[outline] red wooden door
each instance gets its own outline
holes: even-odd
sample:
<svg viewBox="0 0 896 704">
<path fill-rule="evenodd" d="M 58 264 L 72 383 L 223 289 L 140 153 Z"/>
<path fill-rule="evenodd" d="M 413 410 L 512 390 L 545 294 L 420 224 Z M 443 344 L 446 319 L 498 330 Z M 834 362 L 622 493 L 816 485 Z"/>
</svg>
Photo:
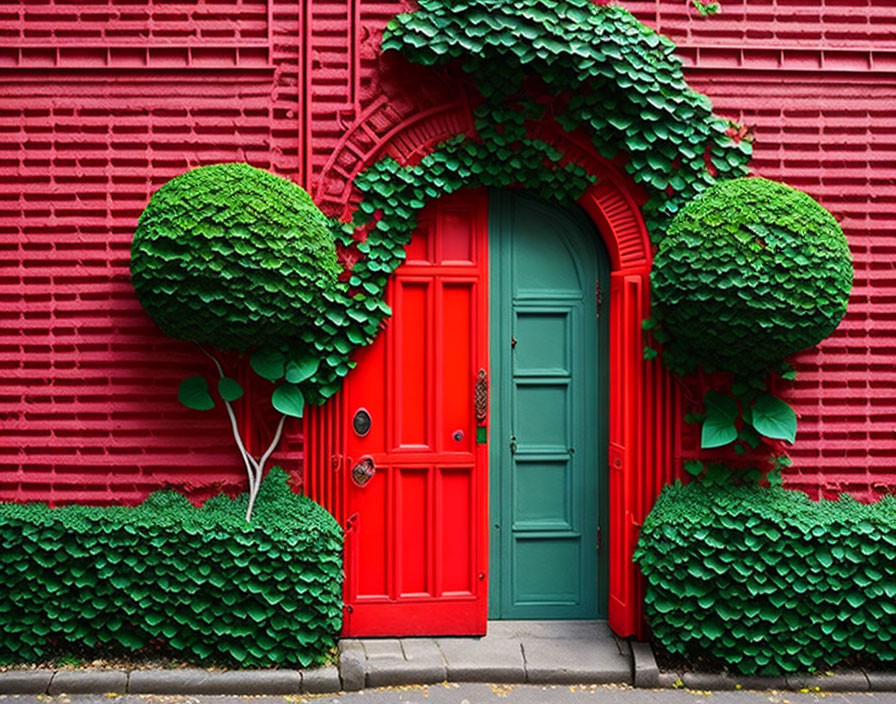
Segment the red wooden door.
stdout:
<svg viewBox="0 0 896 704">
<path fill-rule="evenodd" d="M 345 635 L 485 634 L 487 613 L 487 444 L 478 440 L 473 395 L 479 369 L 488 370 L 487 323 L 487 203 L 485 191 L 466 191 L 430 204 L 422 213 L 404 263 L 392 277 L 386 298 L 394 313 L 376 342 L 358 354 L 358 365 L 346 380 L 345 399 L 346 470 L 369 458 L 376 473 L 362 488 L 346 476 L 346 610 L 344 628 Z M 369 418 L 369 430 L 364 434 L 364 410 Z"/>
</svg>

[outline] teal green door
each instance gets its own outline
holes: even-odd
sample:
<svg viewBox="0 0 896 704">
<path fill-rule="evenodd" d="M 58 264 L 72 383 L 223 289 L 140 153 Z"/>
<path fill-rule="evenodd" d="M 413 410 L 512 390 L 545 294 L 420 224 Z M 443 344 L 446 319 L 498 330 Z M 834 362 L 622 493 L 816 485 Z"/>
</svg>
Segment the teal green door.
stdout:
<svg viewBox="0 0 896 704">
<path fill-rule="evenodd" d="M 607 311 L 598 311 L 599 300 L 608 298 L 609 266 L 594 224 L 574 205 L 559 208 L 522 191 L 494 191 L 489 194 L 491 410 L 490 463 L 490 568 L 489 617 L 495 619 L 574 619 L 606 617 L 606 561 L 600 554 L 600 528 L 606 517 L 607 397 Z"/>
</svg>

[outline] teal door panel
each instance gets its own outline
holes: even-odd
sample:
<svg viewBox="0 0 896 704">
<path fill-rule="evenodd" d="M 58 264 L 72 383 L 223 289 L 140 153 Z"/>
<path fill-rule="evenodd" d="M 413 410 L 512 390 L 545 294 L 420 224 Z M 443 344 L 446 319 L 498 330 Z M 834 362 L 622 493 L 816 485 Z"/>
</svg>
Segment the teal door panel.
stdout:
<svg viewBox="0 0 896 704">
<path fill-rule="evenodd" d="M 561 208 L 521 191 L 492 191 L 489 196 L 491 311 L 491 406 L 490 509 L 491 521 L 490 618 L 568 619 L 601 617 L 606 611 L 605 561 L 599 554 L 598 530 L 606 514 L 606 326 L 598 319 L 596 287 L 608 286 L 609 268 L 593 223 L 573 205 Z"/>
</svg>

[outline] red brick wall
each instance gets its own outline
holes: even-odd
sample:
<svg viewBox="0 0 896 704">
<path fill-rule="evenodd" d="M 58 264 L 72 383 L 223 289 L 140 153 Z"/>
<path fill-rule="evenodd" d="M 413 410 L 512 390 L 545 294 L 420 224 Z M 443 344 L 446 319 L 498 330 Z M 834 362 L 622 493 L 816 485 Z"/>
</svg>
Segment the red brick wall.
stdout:
<svg viewBox="0 0 896 704">
<path fill-rule="evenodd" d="M 202 497 L 218 489 L 239 487 L 243 475 L 221 413 L 202 414 L 181 409 L 174 396 L 179 379 L 208 367 L 196 350 L 162 336 L 139 308 L 127 278 L 130 235 L 150 193 L 173 175 L 207 162 L 243 160 L 291 178 L 314 191 L 318 175 L 353 123 L 384 90 L 379 73 L 378 36 L 399 3 L 259 0 L 177 3 L 138 0 L 71 3 L 21 0 L 0 3 L 0 426 L 0 498 L 99 502 L 136 501 L 156 487 L 173 484 Z M 789 484 L 816 495 L 846 491 L 867 499 L 896 486 L 896 370 L 896 272 L 896 167 L 896 0 L 721 0 L 722 12 L 705 20 L 683 0 L 622 3 L 679 43 L 691 85 L 711 96 L 719 112 L 746 124 L 756 136 L 754 172 L 808 190 L 841 219 L 856 259 L 856 283 L 847 318 L 830 340 L 798 358 L 799 379 L 786 393 L 802 415 Z M 419 86 L 404 91 L 391 80 L 382 129 L 433 97 Z M 291 470 L 301 467 L 301 436 L 295 424 L 279 458 Z"/>
<path fill-rule="evenodd" d="M 300 177 L 298 113 L 303 100 L 300 86 L 299 7 L 271 0 L 180 3 L 73 3 L 28 1 L 0 4 L 0 317 L 0 428 L 0 498 L 9 499 L 43 498 L 54 501 L 135 502 L 160 485 L 180 485 L 198 497 L 241 483 L 244 472 L 229 439 L 224 412 L 199 413 L 180 408 L 175 395 L 180 378 L 211 369 L 196 349 L 163 336 L 138 306 L 129 279 L 129 245 L 136 221 L 153 190 L 175 175 L 204 163 L 244 160 L 293 178 Z M 286 459 L 293 468 L 301 467 L 301 448 L 293 432 Z"/>
</svg>

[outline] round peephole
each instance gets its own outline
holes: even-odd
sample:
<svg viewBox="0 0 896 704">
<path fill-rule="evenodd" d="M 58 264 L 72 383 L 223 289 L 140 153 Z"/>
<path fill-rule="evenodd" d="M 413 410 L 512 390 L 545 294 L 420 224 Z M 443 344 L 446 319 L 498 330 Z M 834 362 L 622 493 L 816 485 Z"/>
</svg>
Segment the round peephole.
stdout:
<svg viewBox="0 0 896 704">
<path fill-rule="evenodd" d="M 371 417 L 368 411 L 364 408 L 360 408 L 354 414 L 352 422 L 354 432 L 361 437 L 367 436 L 371 428 Z"/>
</svg>

